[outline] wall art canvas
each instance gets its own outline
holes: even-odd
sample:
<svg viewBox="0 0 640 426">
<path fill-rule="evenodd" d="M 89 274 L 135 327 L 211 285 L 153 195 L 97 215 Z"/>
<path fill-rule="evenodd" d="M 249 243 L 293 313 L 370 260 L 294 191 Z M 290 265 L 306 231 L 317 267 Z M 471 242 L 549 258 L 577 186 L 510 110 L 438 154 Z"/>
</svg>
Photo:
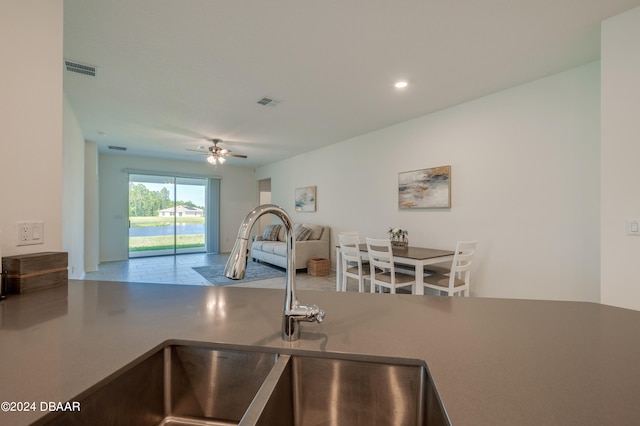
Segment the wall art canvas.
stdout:
<svg viewBox="0 0 640 426">
<path fill-rule="evenodd" d="M 316 186 L 309 186 L 311 187 L 297 188 L 295 191 L 295 212 L 316 212 Z"/>
<path fill-rule="evenodd" d="M 400 209 L 442 208 L 450 208 L 451 204 L 450 179 L 451 177 L 451 166 L 442 166 L 431 168 L 398 173 L 398 203 Z"/>
</svg>

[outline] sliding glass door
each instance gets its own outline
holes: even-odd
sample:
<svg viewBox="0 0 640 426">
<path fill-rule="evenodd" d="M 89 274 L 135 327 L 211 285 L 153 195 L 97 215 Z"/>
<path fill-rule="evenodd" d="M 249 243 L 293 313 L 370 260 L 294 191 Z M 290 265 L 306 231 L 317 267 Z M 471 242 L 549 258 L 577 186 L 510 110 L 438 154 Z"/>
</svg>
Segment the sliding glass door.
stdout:
<svg viewBox="0 0 640 426">
<path fill-rule="evenodd" d="M 178 177 L 176 177 L 176 185 L 175 189 L 176 199 L 185 201 L 176 201 L 175 215 L 176 221 L 176 243 L 175 245 L 176 253 L 182 253 L 205 252 L 206 220 L 205 210 L 206 184 L 206 179 Z"/>
<path fill-rule="evenodd" d="M 207 219 L 207 179 L 199 178 L 138 174 L 129 174 L 129 257 L 137 257 L 200 252 L 206 252 Z"/>
</svg>

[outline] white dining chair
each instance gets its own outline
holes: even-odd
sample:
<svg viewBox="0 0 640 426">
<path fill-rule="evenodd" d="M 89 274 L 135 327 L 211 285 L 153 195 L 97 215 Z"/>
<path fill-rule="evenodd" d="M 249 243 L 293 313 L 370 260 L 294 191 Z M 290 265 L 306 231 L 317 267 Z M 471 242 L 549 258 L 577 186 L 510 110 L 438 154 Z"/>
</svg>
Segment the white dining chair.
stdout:
<svg viewBox="0 0 640 426">
<path fill-rule="evenodd" d="M 363 263 L 359 247 L 359 236 L 357 232 L 345 232 L 338 235 L 342 261 L 342 288 L 338 290 L 345 292 L 347 288 L 348 277 L 358 280 L 358 287 L 360 293 L 364 292 L 365 280 L 370 279 L 370 272 L 368 264 Z"/>
<path fill-rule="evenodd" d="M 435 267 L 426 266 L 426 273 L 432 272 L 432 275 L 425 276 L 423 279 L 424 286 L 436 290 L 449 296 L 457 294 L 464 296 L 469 296 L 470 276 L 470 271 L 477 244 L 477 241 L 459 241 L 456 246 L 454 257 L 449 270 L 440 271 Z"/>
<path fill-rule="evenodd" d="M 370 265 L 371 281 L 370 292 L 375 294 L 377 286 L 388 288 L 392 294 L 396 294 L 396 289 L 400 287 L 415 286 L 416 280 L 415 276 L 395 271 L 391 241 L 388 239 L 378 239 L 366 238 L 366 241 Z"/>
</svg>

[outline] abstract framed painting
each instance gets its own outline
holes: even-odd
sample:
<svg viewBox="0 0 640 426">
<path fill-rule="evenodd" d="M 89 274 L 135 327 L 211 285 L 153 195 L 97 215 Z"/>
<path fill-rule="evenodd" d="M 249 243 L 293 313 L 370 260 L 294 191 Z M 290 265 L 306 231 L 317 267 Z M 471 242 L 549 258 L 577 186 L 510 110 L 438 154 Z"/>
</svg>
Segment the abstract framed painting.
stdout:
<svg viewBox="0 0 640 426">
<path fill-rule="evenodd" d="M 316 186 L 310 186 L 308 187 L 300 188 L 296 188 L 295 193 L 295 212 L 316 212 Z"/>
<path fill-rule="evenodd" d="M 398 205 L 399 209 L 416 209 L 447 208 L 451 208 L 451 165 L 443 166 L 404 172 L 398 173 Z"/>
</svg>

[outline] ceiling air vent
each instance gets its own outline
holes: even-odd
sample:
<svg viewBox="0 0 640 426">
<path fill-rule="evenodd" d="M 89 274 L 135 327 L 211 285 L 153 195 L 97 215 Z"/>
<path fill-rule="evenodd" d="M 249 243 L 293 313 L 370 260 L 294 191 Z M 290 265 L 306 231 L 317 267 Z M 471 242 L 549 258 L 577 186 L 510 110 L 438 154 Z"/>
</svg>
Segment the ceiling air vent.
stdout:
<svg viewBox="0 0 640 426">
<path fill-rule="evenodd" d="M 265 106 L 275 107 L 281 103 L 281 101 L 268 97 L 262 97 L 261 99 L 256 102 L 259 104 Z"/>
<path fill-rule="evenodd" d="M 67 71 L 73 72 L 81 74 L 96 77 L 96 67 L 90 65 L 82 64 L 75 62 L 70 61 L 65 59 L 65 66 Z"/>
<path fill-rule="evenodd" d="M 108 146 L 108 149 L 112 150 L 125 151 L 128 149 L 126 147 L 116 146 L 110 146 L 112 145 Z"/>
</svg>

